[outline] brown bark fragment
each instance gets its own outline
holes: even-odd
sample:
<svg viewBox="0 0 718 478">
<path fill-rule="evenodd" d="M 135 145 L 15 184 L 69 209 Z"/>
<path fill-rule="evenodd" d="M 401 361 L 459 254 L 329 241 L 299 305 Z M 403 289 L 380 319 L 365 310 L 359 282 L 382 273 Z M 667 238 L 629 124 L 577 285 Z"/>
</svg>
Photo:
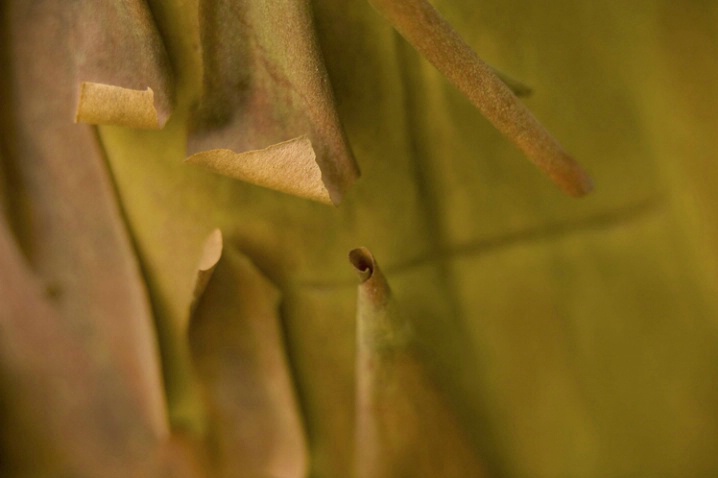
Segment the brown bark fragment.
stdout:
<svg viewBox="0 0 718 478">
<path fill-rule="evenodd" d="M 215 1 L 201 0 L 200 5 L 200 23 L 204 69 L 202 98 L 195 114 L 188 145 L 189 154 L 205 153 L 206 162 L 243 163 L 257 171 L 243 174 L 242 179 L 264 186 L 326 202 L 324 188 L 334 204 L 338 204 L 359 173 L 336 112 L 329 80 L 315 39 L 309 3 L 305 0 L 281 0 L 273 2 L 234 1 L 224 0 Z M 300 175 L 293 190 L 276 186 L 283 182 L 281 176 L 309 170 L 309 176 Z M 285 148 L 293 138 L 308 138 L 312 151 L 311 155 L 305 144 L 291 152 Z M 257 161 L 248 161 L 239 155 L 249 151 Z M 306 167 L 312 153 L 315 157 L 316 166 Z M 275 154 L 278 150 L 289 153 L 280 157 Z M 237 156 L 233 160 L 226 150 L 234 152 Z M 280 176 L 269 182 L 265 178 Z M 321 173 L 319 182 L 316 177 L 316 171 Z"/>
<path fill-rule="evenodd" d="M 310 140 L 304 136 L 284 142 L 272 145 L 262 150 L 237 153 L 227 149 L 203 151 L 187 158 L 187 163 L 199 165 L 222 175 L 279 191 L 331 205 L 332 201 L 327 187 L 322 180 L 322 173 L 316 161 L 316 156 Z"/>
<path fill-rule="evenodd" d="M 299 478 L 306 476 L 308 465 L 306 443 L 286 357 L 278 313 L 280 296 L 278 291 L 247 258 L 229 248 L 225 248 L 201 297 L 197 302 L 189 328 L 189 338 L 194 366 L 203 389 L 208 416 L 207 444 L 219 477 L 248 477 L 268 476 Z"/>
</svg>

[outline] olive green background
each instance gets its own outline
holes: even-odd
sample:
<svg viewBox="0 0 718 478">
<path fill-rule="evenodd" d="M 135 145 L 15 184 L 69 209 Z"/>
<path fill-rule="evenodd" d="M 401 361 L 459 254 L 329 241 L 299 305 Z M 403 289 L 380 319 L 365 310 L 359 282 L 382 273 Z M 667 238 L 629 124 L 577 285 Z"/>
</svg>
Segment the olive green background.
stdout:
<svg viewBox="0 0 718 478">
<path fill-rule="evenodd" d="M 488 63 L 532 86 L 534 93 L 525 103 L 592 174 L 597 189 L 581 201 L 565 197 L 484 120 L 426 61 L 419 57 L 365 1 L 314 0 L 317 33 L 336 96 L 337 107 L 363 176 L 337 209 L 232 181 L 183 164 L 188 105 L 198 96 L 199 68 L 190 2 L 150 1 L 178 76 L 179 107 L 168 125 L 159 133 L 100 126 L 101 137 L 148 283 L 166 361 L 183 354 L 172 348 L 186 318 L 196 263 L 204 238 L 216 226 L 223 231 L 227 245 L 246 253 L 283 293 L 282 316 L 289 355 L 312 452 L 314 477 L 346 476 L 352 453 L 356 278 L 346 256 L 353 247 L 368 246 L 382 266 L 400 307 L 413 323 L 431 359 L 429 364 L 495 476 L 542 477 L 713 476 L 718 473 L 718 293 L 718 164 L 718 3 L 711 1 L 620 1 L 440 0 L 434 4 Z M 195 399 L 178 366 L 164 364 L 174 423 L 191 425 L 196 418 Z"/>
</svg>

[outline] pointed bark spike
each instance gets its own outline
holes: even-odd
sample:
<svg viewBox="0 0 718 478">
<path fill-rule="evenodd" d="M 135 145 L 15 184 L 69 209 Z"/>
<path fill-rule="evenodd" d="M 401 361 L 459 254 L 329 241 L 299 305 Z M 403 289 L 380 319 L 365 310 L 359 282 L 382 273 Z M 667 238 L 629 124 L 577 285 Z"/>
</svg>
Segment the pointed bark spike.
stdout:
<svg viewBox="0 0 718 478">
<path fill-rule="evenodd" d="M 468 98 L 494 126 L 520 149 L 528 159 L 545 172 L 563 191 L 572 196 L 579 197 L 588 193 L 594 188 L 591 179 L 581 167 L 544 128 L 486 63 L 469 47 L 452 27 L 434 8 L 427 0 L 368 0 L 386 18 L 402 36 L 446 77 L 456 88 Z"/>
<path fill-rule="evenodd" d="M 356 477 L 361 478 L 391 478 L 399 476 L 456 478 L 470 476 L 485 476 L 483 465 L 451 407 L 426 370 L 423 357 L 418 352 L 410 325 L 394 304 L 388 284 L 371 253 L 364 247 L 350 252 L 350 259 L 360 276 L 357 316 L 356 449 Z"/>
<path fill-rule="evenodd" d="M 358 311 L 358 340 L 362 341 L 369 346 L 374 346 L 376 341 L 383 341 L 391 336 L 397 331 L 404 328 L 395 324 L 383 322 L 388 318 L 395 318 L 395 315 L 386 313 L 390 303 L 391 291 L 388 284 L 373 255 L 367 248 L 361 247 L 351 251 L 349 257 L 352 264 L 356 270 L 360 279 Z"/>
</svg>

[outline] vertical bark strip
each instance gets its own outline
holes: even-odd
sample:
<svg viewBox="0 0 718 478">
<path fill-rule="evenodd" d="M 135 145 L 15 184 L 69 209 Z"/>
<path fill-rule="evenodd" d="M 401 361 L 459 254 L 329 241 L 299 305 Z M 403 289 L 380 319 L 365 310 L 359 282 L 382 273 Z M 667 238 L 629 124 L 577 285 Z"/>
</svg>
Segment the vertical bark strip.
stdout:
<svg viewBox="0 0 718 478">
<path fill-rule="evenodd" d="M 350 260 L 360 276 L 357 311 L 357 366 L 356 471 L 358 478 L 435 477 L 471 477 L 485 476 L 484 467 L 444 398 L 428 375 L 413 341 L 410 323 L 397 311 L 387 282 L 370 252 L 363 247 L 350 252 Z"/>
<path fill-rule="evenodd" d="M 92 335 L 102 332 L 63 317 L 43 283 L 29 268 L 4 221 L 0 219 L 0 385 L 0 421 L 3 425 L 0 437 L 0 452 L 3 458 L 0 467 L 1 476 L 44 478 L 63 476 L 150 477 L 156 469 L 157 454 L 167 435 L 164 424 L 154 424 L 148 414 L 155 413 L 140 378 L 135 384 L 123 377 L 131 363 L 128 357 L 113 356 L 113 350 L 98 350 L 92 343 Z"/>
<path fill-rule="evenodd" d="M 207 443 L 219 477 L 265 477 L 300 478 L 306 476 L 308 464 L 306 443 L 286 357 L 278 313 L 280 296 L 277 290 L 248 259 L 231 249 L 225 248 L 203 293 L 196 305 L 189 328 L 189 337 L 194 366 L 203 389 L 208 416 L 208 432 Z"/>
<path fill-rule="evenodd" d="M 32 411 L 49 422 L 38 440 L 49 440 L 52 448 L 81 476 L 99 476 L 100 472 L 88 473 L 94 465 L 111 470 L 133 469 L 134 464 L 145 461 L 169 434 L 158 356 L 148 301 L 139 269 L 122 218 L 100 148 L 90 126 L 73 124 L 75 74 L 69 40 L 73 26 L 66 3 L 58 0 L 24 1 L 3 2 L 5 71 L 8 87 L 0 91 L 3 122 L 8 128 L 2 138 L 6 163 L 12 166 L 13 192 L 24 207 L 14 210 L 14 221 L 22 232 L 21 252 L 14 246 L 11 234 L 3 228 L 4 265 L 0 268 L 0 313 L 3 325 L 2 363 L 6 363 L 2 388 L 11 390 L 10 406 Z M 5 436 L 24 436 L 24 430 L 3 430 Z"/>
<path fill-rule="evenodd" d="M 391 22 L 400 34 L 436 67 L 462 93 L 467 97 L 496 128 L 510 140 L 537 166 L 541 169 L 567 194 L 578 197 L 587 194 L 592 188 L 592 183 L 588 175 L 543 127 L 530 112 L 516 97 L 505 83 L 499 79 L 491 67 L 482 61 L 440 14 L 425 0 L 369 0 L 371 4 Z"/>
<path fill-rule="evenodd" d="M 226 168 L 232 169 L 231 162 L 247 162 L 242 167 L 250 170 L 238 177 L 256 184 L 312 199 L 318 199 L 313 191 L 325 189 L 332 203 L 338 204 L 359 173 L 335 109 L 330 83 L 314 34 L 309 2 L 305 0 L 279 0 L 271 2 L 258 2 L 247 0 L 200 0 L 200 20 L 203 66 L 203 95 L 195 115 L 188 145 L 190 159 L 196 163 L 227 164 Z M 285 157 L 278 156 L 272 146 L 302 137 L 308 138 L 311 154 L 299 143 L 290 143 L 294 149 Z M 311 174 L 297 176 L 290 172 L 313 165 Z M 224 168 L 211 168 L 224 174 Z M 242 155 L 252 151 L 250 158 Z"/>
</svg>

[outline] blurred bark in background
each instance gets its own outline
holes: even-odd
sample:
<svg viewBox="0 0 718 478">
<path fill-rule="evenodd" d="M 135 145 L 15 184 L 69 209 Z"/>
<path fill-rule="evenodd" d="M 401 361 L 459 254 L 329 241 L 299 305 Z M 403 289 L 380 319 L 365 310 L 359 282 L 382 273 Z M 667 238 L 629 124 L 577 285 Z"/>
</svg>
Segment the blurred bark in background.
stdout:
<svg viewBox="0 0 718 478">
<path fill-rule="evenodd" d="M 349 251 L 365 245 L 381 265 L 393 306 L 412 329 L 411 366 L 398 359 L 378 397 L 394 397 L 382 406 L 427 402 L 426 424 L 448 413 L 463 426 L 461 446 L 446 447 L 441 432 L 423 434 L 428 425 L 406 426 L 406 443 L 436 444 L 446 463 L 468 463 L 495 477 L 712 476 L 718 474 L 718 19 L 718 3 L 709 0 L 556 2 L 436 0 L 432 3 L 486 62 L 532 87 L 524 102 L 593 176 L 596 191 L 579 201 L 563 195 L 368 4 L 362 1 L 284 0 L 272 5 L 246 0 L 128 0 L 124 2 L 6 0 L 1 8 L 0 137 L 0 469 L 3 476 L 255 476 L 254 469 L 276 470 L 286 476 L 341 477 L 372 468 L 353 461 L 364 453 L 355 442 L 357 391 L 357 302 L 367 290 L 355 277 L 374 262 L 348 263 Z M 206 144 L 255 150 L 299 137 L 291 146 L 316 161 L 331 199 L 343 195 L 337 208 L 226 178 L 186 162 L 200 131 Z M 230 65 L 202 54 L 207 45 L 248 45 Z M 208 265 L 201 260 L 206 239 L 218 227 L 222 240 Z M 426 402 L 401 394 L 429 386 Z M 232 465 L 244 453 L 251 453 L 251 466 Z M 242 28 L 220 28 L 231 16 Z M 226 420 L 247 424 L 236 434 Z"/>
</svg>

